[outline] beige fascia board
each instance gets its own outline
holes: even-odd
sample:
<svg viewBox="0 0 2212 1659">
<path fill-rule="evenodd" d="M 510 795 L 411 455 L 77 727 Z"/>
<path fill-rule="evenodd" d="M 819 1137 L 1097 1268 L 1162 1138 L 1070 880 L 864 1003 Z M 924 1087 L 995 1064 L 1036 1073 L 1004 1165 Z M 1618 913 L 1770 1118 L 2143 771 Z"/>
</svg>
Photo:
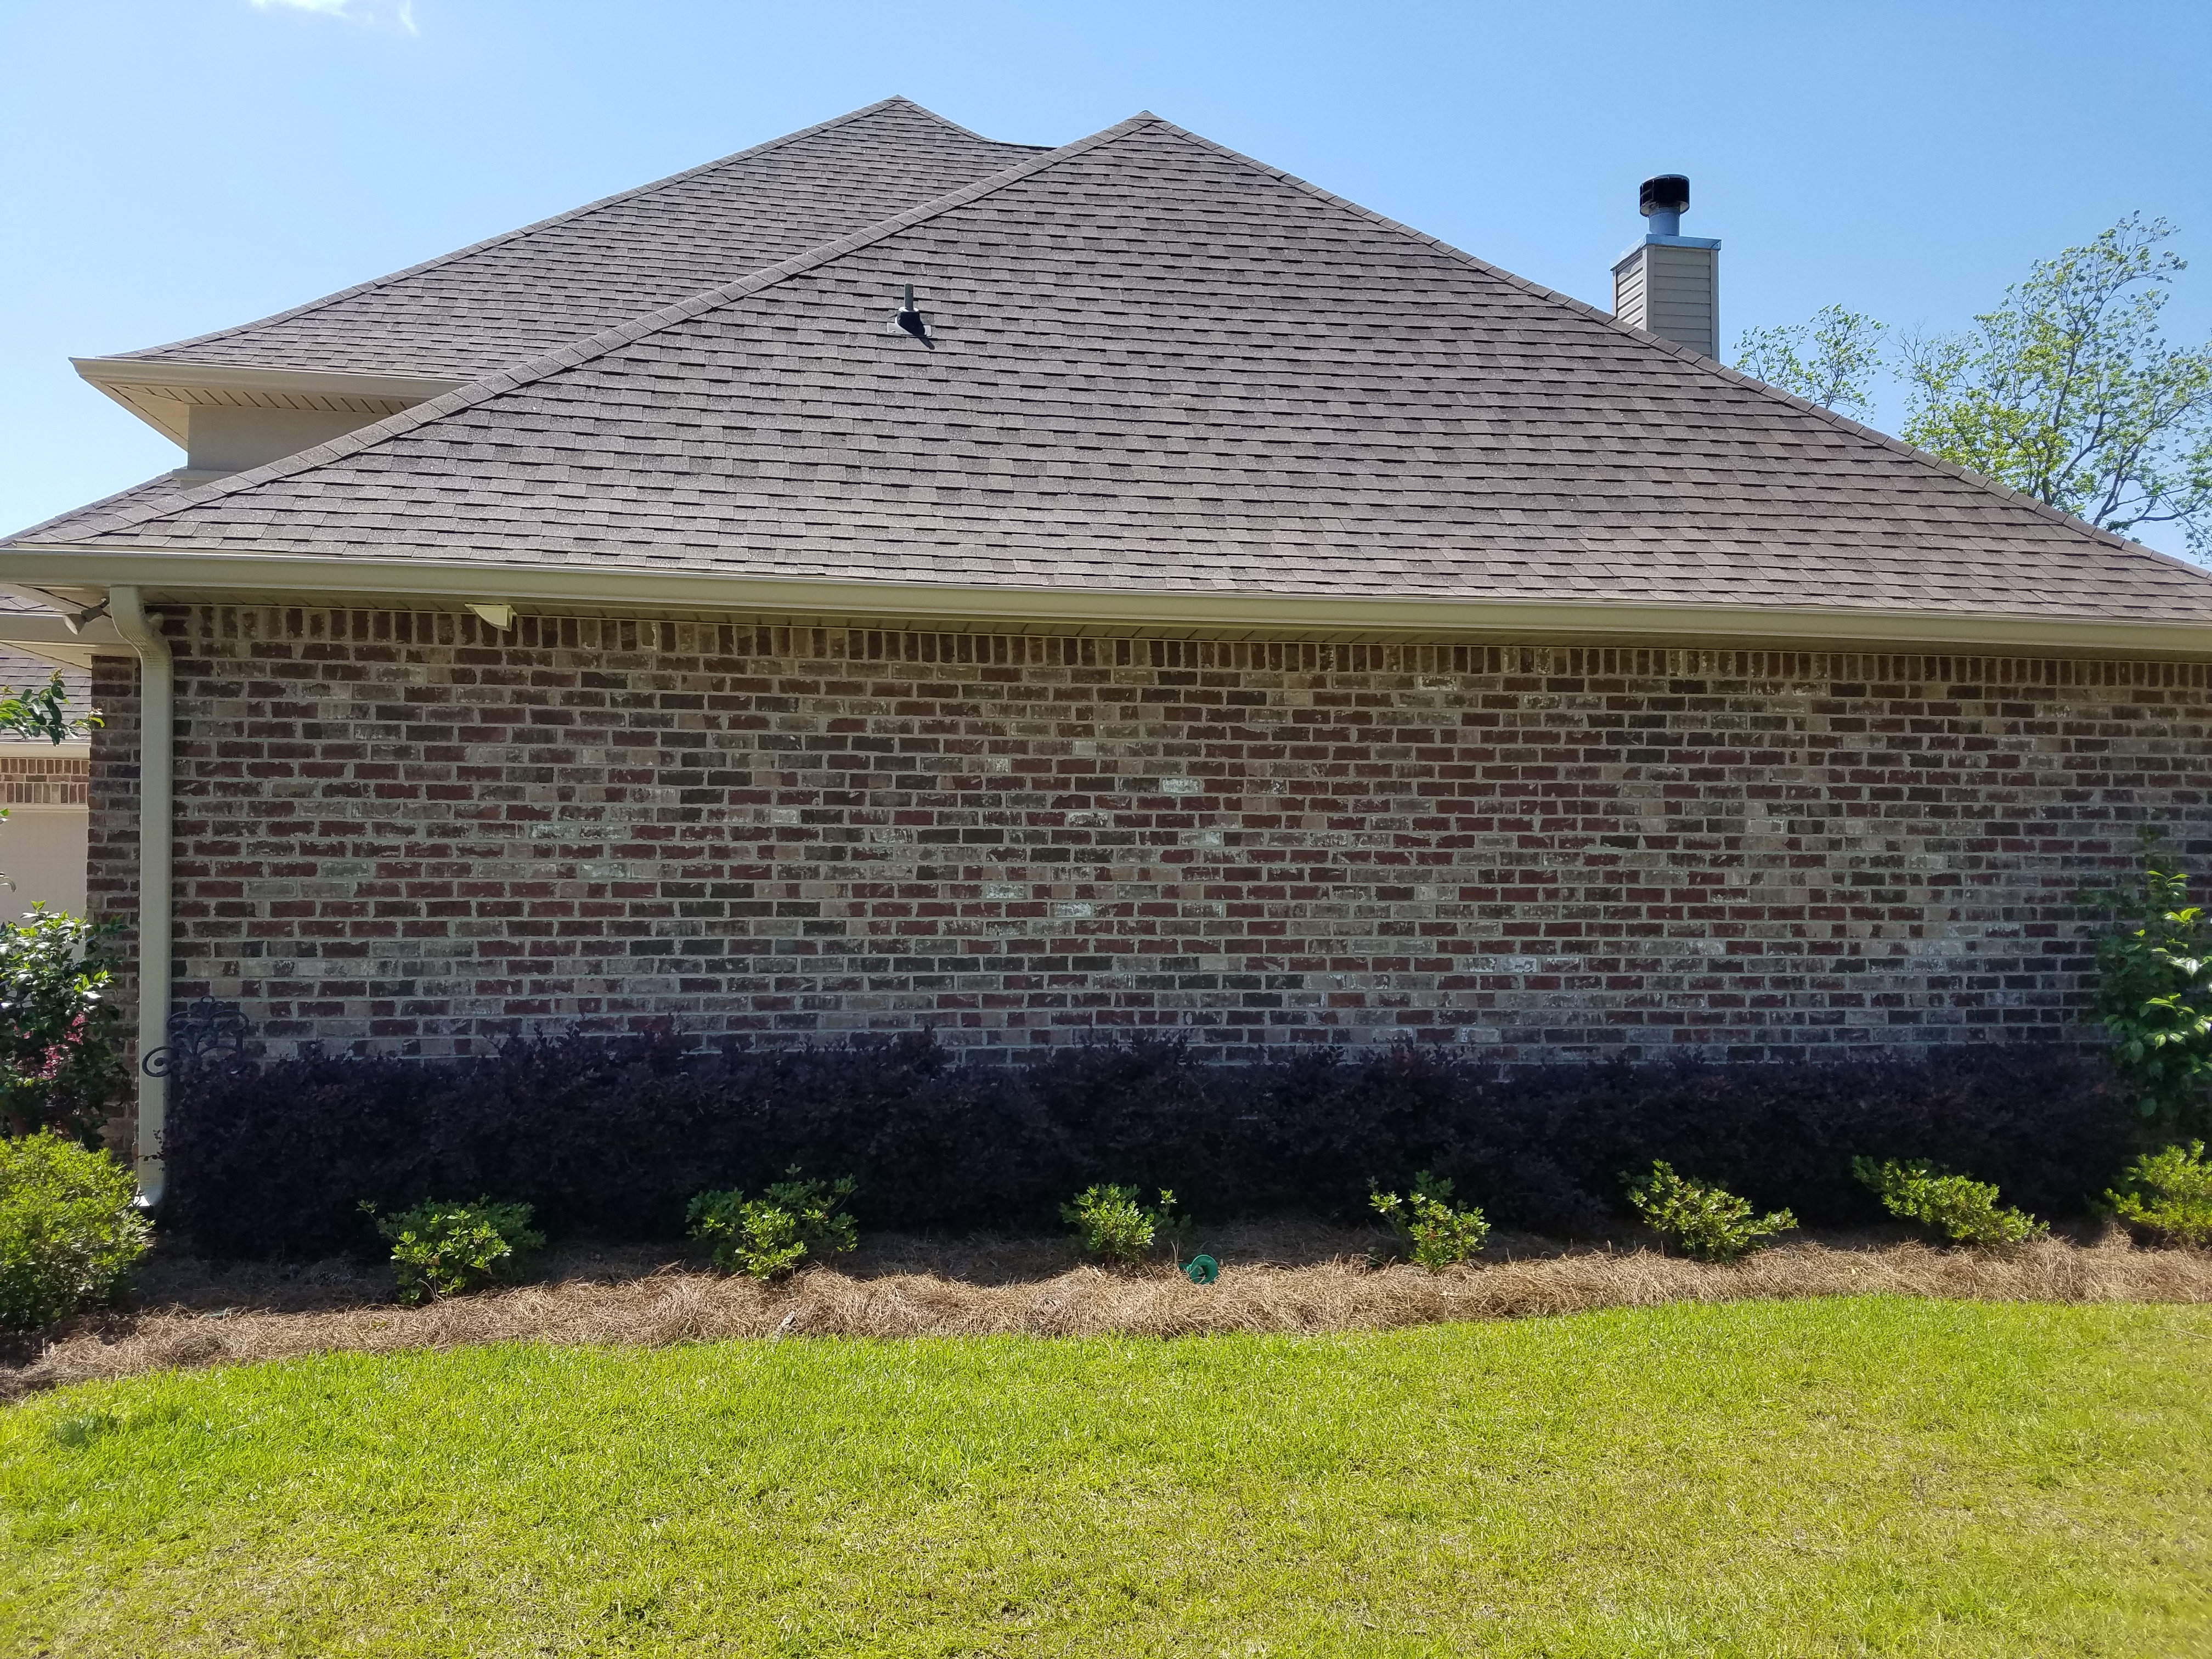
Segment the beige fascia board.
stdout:
<svg viewBox="0 0 2212 1659">
<path fill-rule="evenodd" d="M 149 603 L 210 601 L 426 605 L 456 610 L 473 599 L 558 611 L 683 614 L 1099 632 L 1119 629 L 1249 638 L 1385 636 L 1421 641 L 1509 639 L 1650 641 L 1745 646 L 1882 647 L 2142 658 L 2212 659 L 2212 624 L 1863 610 L 1570 601 L 1332 597 L 1129 589 L 977 586 L 704 574 L 659 568 L 504 567 L 322 557 L 18 546 L 0 551 L 0 583 L 137 586 Z M 106 623 L 94 623 L 82 641 L 109 648 Z"/>
</svg>

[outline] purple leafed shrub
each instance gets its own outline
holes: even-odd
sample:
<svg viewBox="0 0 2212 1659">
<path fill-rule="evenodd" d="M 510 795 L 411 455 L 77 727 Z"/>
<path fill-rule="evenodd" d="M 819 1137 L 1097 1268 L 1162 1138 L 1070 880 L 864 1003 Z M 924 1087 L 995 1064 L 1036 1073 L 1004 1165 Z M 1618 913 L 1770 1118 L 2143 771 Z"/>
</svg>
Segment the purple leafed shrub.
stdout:
<svg viewBox="0 0 2212 1659">
<path fill-rule="evenodd" d="M 362 1200 L 390 1212 L 440 1194 L 482 1192 L 530 1205 L 549 1234 L 638 1240 L 679 1237 L 688 1201 L 702 1189 L 762 1187 L 793 1165 L 857 1176 L 854 1212 L 870 1229 L 1027 1227 L 1052 1231 L 1066 1195 L 1104 1180 L 1174 1191 L 1204 1218 L 1294 1212 L 1361 1217 L 1371 1182 L 1401 1187 L 1419 1170 L 1432 1170 L 1501 1224 L 1570 1235 L 1595 1233 L 1619 1212 L 1623 1176 L 1661 1160 L 1816 1226 L 1880 1218 L 1850 1159 L 1923 1158 L 1974 1173 L 2041 1214 L 2077 1212 L 2136 1152 L 2130 1118 L 2100 1059 L 2069 1048 L 2021 1045 L 1945 1051 L 1923 1060 L 1814 1065 L 1616 1064 L 1504 1073 L 1480 1051 L 1408 1047 L 1367 1054 L 1311 1050 L 1243 1064 L 1202 1065 L 1174 1042 L 1105 1042 L 1056 1049 L 1018 1066 L 968 1064 L 927 1036 L 814 1048 L 704 1053 L 666 1033 L 614 1040 L 578 1035 L 520 1042 L 474 1060 L 309 1058 L 206 1066 L 177 1080 L 168 1123 L 169 1223 L 207 1253 L 244 1255 L 374 1250 Z"/>
</svg>

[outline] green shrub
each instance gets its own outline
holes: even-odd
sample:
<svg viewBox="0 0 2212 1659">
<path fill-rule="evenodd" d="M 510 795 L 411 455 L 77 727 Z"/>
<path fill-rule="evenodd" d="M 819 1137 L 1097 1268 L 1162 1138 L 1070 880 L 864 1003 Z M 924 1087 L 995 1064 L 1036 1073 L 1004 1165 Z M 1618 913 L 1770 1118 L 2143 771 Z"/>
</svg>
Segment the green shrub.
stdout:
<svg viewBox="0 0 2212 1659">
<path fill-rule="evenodd" d="M 1424 1170 L 1416 1172 L 1410 1194 L 1404 1195 L 1370 1189 L 1370 1205 L 1388 1221 L 1397 1236 L 1401 1255 L 1432 1273 L 1464 1261 L 1483 1248 L 1491 1227 L 1480 1207 L 1458 1208 L 1450 1203 L 1454 1190 L 1452 1182 Z"/>
<path fill-rule="evenodd" d="M 1628 1199 L 1646 1223 L 1665 1240 L 1674 1241 L 1689 1257 L 1704 1261 L 1731 1261 L 1764 1246 L 1766 1240 L 1797 1226 L 1796 1218 L 1787 1208 L 1757 1218 L 1750 1202 L 1717 1186 L 1680 1176 L 1664 1161 L 1655 1161 L 1649 1173 L 1629 1185 Z"/>
<path fill-rule="evenodd" d="M 0 1141 L 0 1328 L 33 1329 L 112 1297 L 149 1243 L 151 1228 L 137 1202 L 135 1180 L 106 1152 L 91 1151 L 56 1133 L 39 1133 Z"/>
<path fill-rule="evenodd" d="M 1997 1187 L 1944 1172 L 1927 1162 L 1880 1162 L 1856 1158 L 1852 1166 L 1856 1177 L 1875 1192 L 1891 1214 L 1921 1223 L 1942 1231 L 1952 1243 L 1982 1248 L 2004 1248 L 2023 1243 L 2048 1233 L 2047 1224 L 2015 1208 L 1999 1206 Z"/>
<path fill-rule="evenodd" d="M 2212 1074 L 2212 913 L 2188 902 L 2188 883 L 2172 860 L 2154 849 L 2155 833 L 2146 832 L 2145 864 L 2128 882 L 2081 896 L 2087 908 L 2111 916 L 2119 926 L 2097 942 L 2098 981 L 2092 1009 L 2115 1040 L 2109 1054 L 2125 1089 L 2143 1117 L 2179 1127 L 2205 1121 Z"/>
<path fill-rule="evenodd" d="M 46 1128 L 90 1142 L 101 1124 L 128 1095 L 132 1079 L 112 1040 L 117 1013 L 106 1000 L 112 972 L 92 943 L 105 927 L 36 905 L 18 921 L 0 925 L 0 1115 L 9 1133 L 19 1135 Z"/>
<path fill-rule="evenodd" d="M 854 1218 L 840 1209 L 857 1188 L 850 1177 L 832 1182 L 808 1179 L 793 1165 L 783 1182 L 768 1184 L 760 1198 L 748 1198 L 738 1189 L 702 1192 L 691 1200 L 686 1218 L 691 1237 L 711 1241 L 714 1264 L 723 1271 L 740 1270 L 763 1282 L 787 1276 L 811 1253 L 842 1253 L 855 1249 L 858 1233 Z"/>
<path fill-rule="evenodd" d="M 1073 1203 L 1061 1206 L 1061 1218 L 1075 1229 L 1086 1253 L 1109 1266 L 1133 1266 L 1143 1261 L 1164 1235 L 1170 1243 L 1178 1244 L 1189 1228 L 1189 1218 L 1177 1215 L 1173 1192 L 1162 1188 L 1158 1209 L 1144 1208 L 1135 1188 L 1100 1183 L 1085 1189 Z"/>
<path fill-rule="evenodd" d="M 544 1246 L 544 1236 L 532 1228 L 531 1206 L 481 1198 L 473 1204 L 430 1200 L 376 1220 L 378 1231 L 390 1243 L 400 1299 L 410 1304 L 462 1294 L 508 1276 L 521 1257 Z M 373 1215 L 375 1207 L 365 1203 L 362 1207 Z"/>
<path fill-rule="evenodd" d="M 2212 1247 L 2212 1161 L 2207 1161 L 2205 1144 L 2197 1140 L 2185 1147 L 2177 1145 L 2138 1158 L 2123 1176 L 2121 1188 L 2106 1193 L 2106 1200 L 2115 1217 L 2131 1227 L 2176 1244 Z"/>
</svg>

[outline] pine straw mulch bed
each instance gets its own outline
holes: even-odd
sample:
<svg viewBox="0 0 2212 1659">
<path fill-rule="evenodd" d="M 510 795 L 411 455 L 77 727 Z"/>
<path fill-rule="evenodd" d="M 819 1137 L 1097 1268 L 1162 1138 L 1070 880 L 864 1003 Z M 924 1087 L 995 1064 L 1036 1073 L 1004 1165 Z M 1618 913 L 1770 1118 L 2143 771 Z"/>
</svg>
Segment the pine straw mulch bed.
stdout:
<svg viewBox="0 0 2212 1659">
<path fill-rule="evenodd" d="M 82 1318 L 0 1351 L 0 1400 L 64 1384 L 160 1370 L 267 1360 L 338 1351 L 386 1352 L 516 1340 L 647 1346 L 710 1340 L 814 1335 L 893 1337 L 990 1334 L 1176 1336 L 1237 1332 L 1325 1333 L 1664 1304 L 1875 1293 L 2004 1301 L 2212 1303 L 2212 1252 L 2136 1248 L 2118 1231 L 2054 1238 L 2007 1254 L 1935 1249 L 1891 1232 L 1808 1237 L 1729 1266 L 1704 1265 L 1640 1248 L 1565 1246 L 1527 1236 L 1495 1235 L 1480 1263 L 1434 1275 L 1407 1266 L 1369 1266 L 1379 1234 L 1294 1224 L 1257 1224 L 1215 1229 L 1199 1243 L 1224 1263 L 1218 1284 L 1196 1286 L 1168 1266 L 1118 1273 L 1081 1264 L 1066 1241 L 983 1237 L 953 1241 L 874 1235 L 855 1254 L 771 1287 L 706 1271 L 699 1260 L 638 1248 L 564 1249 L 537 1258 L 531 1282 L 416 1309 L 395 1304 L 388 1270 L 346 1261 L 287 1266 L 153 1257 L 130 1310 Z"/>
</svg>

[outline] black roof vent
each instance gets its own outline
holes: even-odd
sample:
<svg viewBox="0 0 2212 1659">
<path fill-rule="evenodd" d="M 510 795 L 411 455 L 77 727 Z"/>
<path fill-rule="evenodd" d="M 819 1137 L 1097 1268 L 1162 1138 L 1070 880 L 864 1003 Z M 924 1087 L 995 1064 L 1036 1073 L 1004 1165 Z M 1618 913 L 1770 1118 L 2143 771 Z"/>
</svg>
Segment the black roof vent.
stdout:
<svg viewBox="0 0 2212 1659">
<path fill-rule="evenodd" d="M 1668 174 L 1649 179 L 1641 185 L 1639 193 L 1639 212 L 1647 218 L 1656 213 L 1671 213 L 1678 215 L 1690 205 L 1689 180 L 1684 175 Z"/>
<path fill-rule="evenodd" d="M 886 326 L 886 332 L 903 333 L 919 341 L 933 350 L 933 339 L 927 321 L 916 307 L 912 283 L 904 284 L 902 305 Z"/>
</svg>

